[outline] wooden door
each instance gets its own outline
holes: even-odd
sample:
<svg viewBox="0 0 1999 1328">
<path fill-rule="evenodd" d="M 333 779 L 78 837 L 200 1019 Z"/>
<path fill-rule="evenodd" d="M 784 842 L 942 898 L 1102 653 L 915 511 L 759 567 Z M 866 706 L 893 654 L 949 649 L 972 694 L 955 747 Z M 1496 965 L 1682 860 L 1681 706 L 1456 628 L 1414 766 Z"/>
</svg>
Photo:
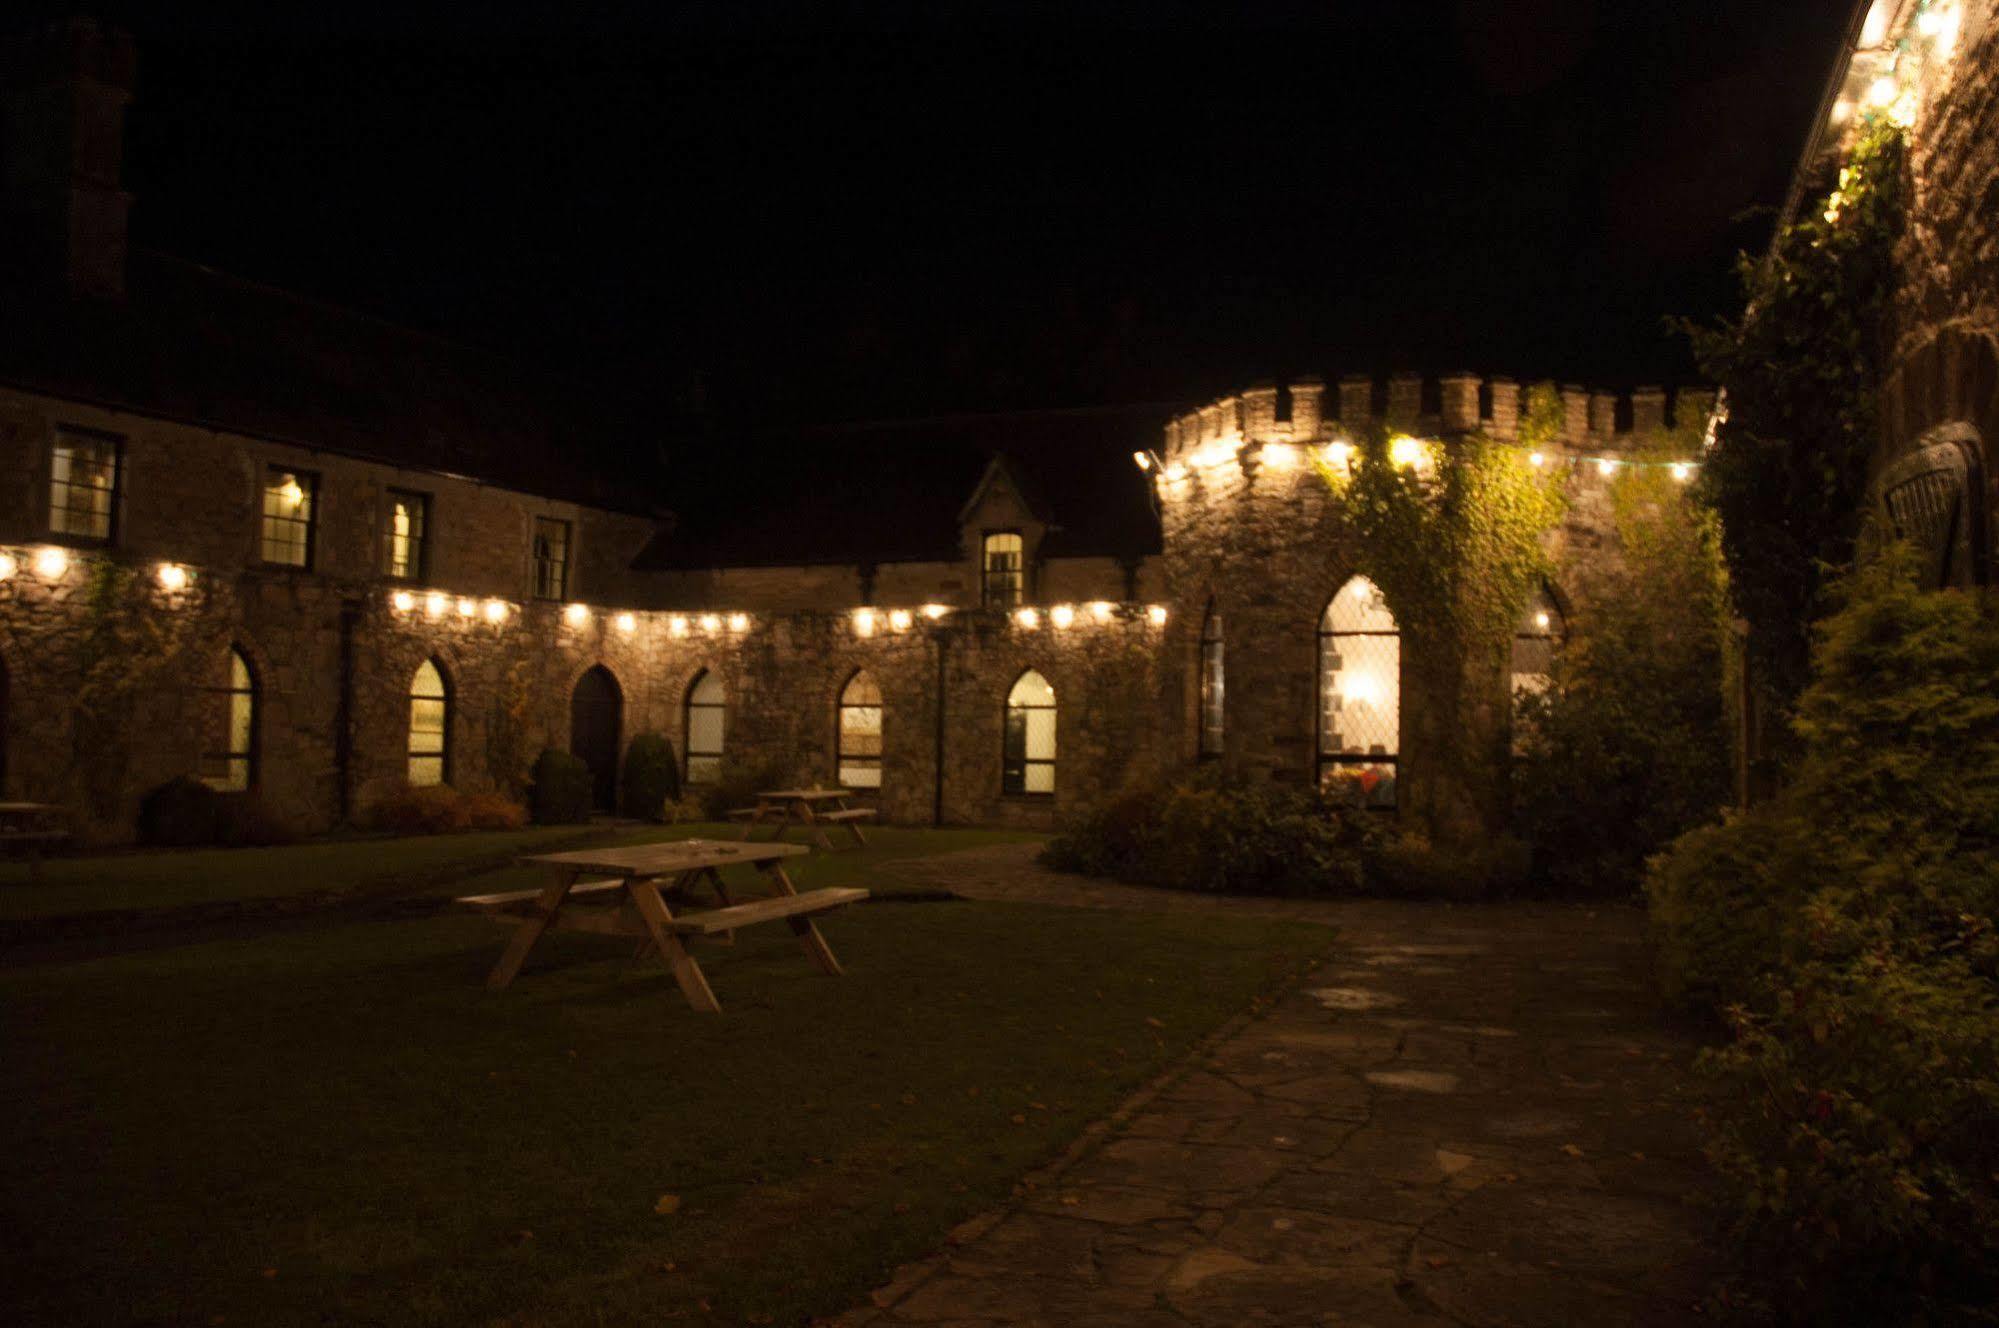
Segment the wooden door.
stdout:
<svg viewBox="0 0 1999 1328">
<path fill-rule="evenodd" d="M 574 687 L 571 703 L 571 752 L 589 766 L 593 782 L 593 804 L 598 811 L 615 812 L 622 715 L 622 693 L 613 675 L 600 664 L 585 672 Z"/>
</svg>

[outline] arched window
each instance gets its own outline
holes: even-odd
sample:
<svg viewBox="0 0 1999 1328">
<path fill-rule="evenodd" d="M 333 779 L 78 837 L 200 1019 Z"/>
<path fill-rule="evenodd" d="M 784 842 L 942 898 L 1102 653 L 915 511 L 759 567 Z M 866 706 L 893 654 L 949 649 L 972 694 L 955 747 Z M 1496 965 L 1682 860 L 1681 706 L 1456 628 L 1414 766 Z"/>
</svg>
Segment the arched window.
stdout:
<svg viewBox="0 0 1999 1328">
<path fill-rule="evenodd" d="M 1542 587 L 1531 597 L 1516 626 L 1511 655 L 1511 689 L 1516 702 L 1523 696 L 1541 693 L 1549 684 L 1554 656 L 1565 634 L 1565 624 L 1560 609 L 1546 587 Z"/>
<path fill-rule="evenodd" d="M 684 723 L 687 783 L 709 783 L 719 779 L 724 745 L 726 710 L 724 687 L 716 675 L 704 668 L 689 686 L 684 705 Z"/>
<path fill-rule="evenodd" d="M 1006 704 L 1002 780 L 1003 793 L 1026 795 L 1053 795 L 1056 751 L 1056 700 L 1053 688 L 1038 672 L 1030 669 L 1021 675 L 1011 689 Z"/>
<path fill-rule="evenodd" d="M 1211 601 L 1204 619 L 1200 641 L 1200 677 L 1199 756 L 1205 760 L 1222 756 L 1225 730 L 1224 679 L 1224 650 L 1222 617 Z"/>
<path fill-rule="evenodd" d="M 836 763 L 838 781 L 843 787 L 879 789 L 882 781 L 883 713 L 881 691 L 873 678 L 866 670 L 859 670 L 849 679 L 839 698 Z"/>
<path fill-rule="evenodd" d="M 203 750 L 199 761 L 202 781 L 219 791 L 236 792 L 247 790 L 254 781 L 258 698 L 256 680 L 246 657 L 239 648 L 229 648 L 218 672 L 204 688 Z"/>
<path fill-rule="evenodd" d="M 1320 621 L 1318 640 L 1318 771 L 1322 787 L 1345 780 L 1356 801 L 1369 807 L 1392 808 L 1396 805 L 1396 768 L 1399 752 L 1401 662 L 1399 628 L 1379 589 L 1365 577 L 1355 576 L 1329 602 Z"/>
<path fill-rule="evenodd" d="M 450 696 L 444 676 L 433 660 L 426 660 L 415 670 L 409 690 L 410 708 L 408 744 L 408 783 L 413 786 L 439 785 L 448 779 Z"/>
</svg>

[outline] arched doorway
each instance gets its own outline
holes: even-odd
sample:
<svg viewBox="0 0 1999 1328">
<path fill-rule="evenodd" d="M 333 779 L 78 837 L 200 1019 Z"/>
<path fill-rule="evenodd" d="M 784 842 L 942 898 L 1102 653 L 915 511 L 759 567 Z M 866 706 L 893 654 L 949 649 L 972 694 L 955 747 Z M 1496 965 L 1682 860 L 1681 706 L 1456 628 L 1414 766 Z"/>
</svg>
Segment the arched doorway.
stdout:
<svg viewBox="0 0 1999 1328">
<path fill-rule="evenodd" d="M 610 671 L 599 664 L 586 671 L 576 683 L 571 700 L 571 753 L 584 761 L 592 773 L 594 807 L 602 812 L 616 810 L 617 770 L 622 718 L 622 692 Z"/>
</svg>

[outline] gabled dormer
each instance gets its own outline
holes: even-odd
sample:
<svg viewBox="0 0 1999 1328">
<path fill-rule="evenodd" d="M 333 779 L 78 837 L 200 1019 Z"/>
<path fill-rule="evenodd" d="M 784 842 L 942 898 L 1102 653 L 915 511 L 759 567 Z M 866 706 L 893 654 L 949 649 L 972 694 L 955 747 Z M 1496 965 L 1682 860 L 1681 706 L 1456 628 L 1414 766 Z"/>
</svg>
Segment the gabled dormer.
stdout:
<svg viewBox="0 0 1999 1328">
<path fill-rule="evenodd" d="M 959 513 L 961 555 L 970 567 L 970 584 L 977 606 L 1003 612 L 1033 600 L 1037 582 L 1040 548 L 1050 526 L 1047 509 L 1035 496 L 1018 469 L 1004 454 L 995 454 Z"/>
</svg>

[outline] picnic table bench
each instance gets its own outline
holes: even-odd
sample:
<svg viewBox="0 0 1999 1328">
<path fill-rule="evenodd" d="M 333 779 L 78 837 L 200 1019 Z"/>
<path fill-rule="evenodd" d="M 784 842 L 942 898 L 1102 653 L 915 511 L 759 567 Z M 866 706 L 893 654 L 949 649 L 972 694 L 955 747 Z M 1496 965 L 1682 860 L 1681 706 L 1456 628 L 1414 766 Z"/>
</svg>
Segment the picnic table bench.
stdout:
<svg viewBox="0 0 1999 1328">
<path fill-rule="evenodd" d="M 844 789 L 812 788 L 773 790 L 758 793 L 756 806 L 729 810 L 729 817 L 743 825 L 741 837 L 749 841 L 759 826 L 772 826 L 771 841 L 781 840 L 791 826 L 803 827 L 813 842 L 822 849 L 830 850 L 831 843 L 826 826 L 844 827 L 853 837 L 856 848 L 867 845 L 863 824 L 878 817 L 877 809 L 848 806 L 853 793 Z"/>
<path fill-rule="evenodd" d="M 812 917 L 865 900 L 870 891 L 852 887 L 798 891 L 783 870 L 783 859 L 808 853 L 806 846 L 768 842 L 748 844 L 696 839 L 675 842 L 527 856 L 518 861 L 550 868 L 554 876 L 546 888 L 459 897 L 458 902 L 503 920 L 519 919 L 515 933 L 487 979 L 488 988 L 503 989 L 511 984 L 534 945 L 549 929 L 574 930 L 643 938 L 641 950 L 654 949 L 670 968 L 688 1002 L 696 1011 L 719 1013 L 721 1008 L 700 967 L 682 938 L 732 937 L 736 929 L 782 920 L 798 938 L 809 959 L 824 973 L 837 976 L 843 971 Z M 731 901 L 718 869 L 737 863 L 753 865 L 777 887 L 777 894 L 739 904 Z M 705 911 L 675 913 L 669 903 L 706 880 L 723 906 Z"/>
<path fill-rule="evenodd" d="M 39 881 L 43 855 L 47 849 L 68 843 L 72 834 L 64 822 L 65 810 L 57 805 L 25 801 L 0 802 L 0 846 L 20 850 L 28 858 L 30 882 Z"/>
</svg>

